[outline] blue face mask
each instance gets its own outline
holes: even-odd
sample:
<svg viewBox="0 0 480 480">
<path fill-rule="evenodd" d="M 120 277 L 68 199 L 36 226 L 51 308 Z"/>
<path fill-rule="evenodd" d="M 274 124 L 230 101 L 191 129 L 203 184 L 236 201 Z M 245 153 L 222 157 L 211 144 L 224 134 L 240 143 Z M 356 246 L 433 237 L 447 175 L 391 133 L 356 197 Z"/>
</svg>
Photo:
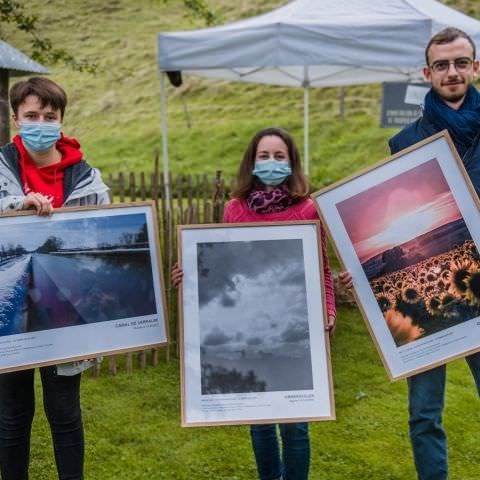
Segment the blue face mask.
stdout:
<svg viewBox="0 0 480 480">
<path fill-rule="evenodd" d="M 26 147 L 33 151 L 38 152 L 46 151 L 54 145 L 58 139 L 60 139 L 61 124 L 57 123 L 43 122 L 22 122 L 20 127 L 19 134 Z"/>
<path fill-rule="evenodd" d="M 279 161 L 272 159 L 267 160 L 255 161 L 255 167 L 252 173 L 260 179 L 260 181 L 266 185 L 272 186 L 276 186 L 280 184 L 288 177 L 292 174 L 291 168 L 287 163 Z"/>
</svg>

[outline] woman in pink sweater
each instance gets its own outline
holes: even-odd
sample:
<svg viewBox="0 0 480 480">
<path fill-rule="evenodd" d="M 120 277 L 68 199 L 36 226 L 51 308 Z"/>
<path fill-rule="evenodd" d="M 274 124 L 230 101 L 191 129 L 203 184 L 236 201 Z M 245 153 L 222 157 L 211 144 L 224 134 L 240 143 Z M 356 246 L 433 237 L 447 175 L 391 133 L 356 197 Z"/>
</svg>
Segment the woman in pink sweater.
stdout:
<svg viewBox="0 0 480 480">
<path fill-rule="evenodd" d="M 238 171 L 236 185 L 232 193 L 232 199 L 226 204 L 224 212 L 224 223 L 284 221 L 320 219 L 313 202 L 309 197 L 309 184 L 301 169 L 300 156 L 294 141 L 288 132 L 279 128 L 268 128 L 258 132 L 252 139 L 246 150 Z M 289 423 L 279 425 L 283 445 L 281 457 L 276 425 L 251 425 L 251 438 L 260 480 L 306 480 L 308 476 L 310 457 L 310 446 L 307 423 Z M 326 329 L 333 335 L 336 317 L 333 282 L 327 255 L 325 230 L 321 225 L 321 239 L 328 319 Z M 178 285 L 181 281 L 182 269 L 176 265 L 172 271 L 173 284 Z"/>
<path fill-rule="evenodd" d="M 226 204 L 224 212 L 224 223 L 283 221 L 319 219 L 314 203 L 309 197 L 309 184 L 302 171 L 299 152 L 292 137 L 285 130 L 277 128 L 268 128 L 258 132 L 253 138 L 247 148 L 238 171 L 236 186 L 232 194 L 232 199 Z M 306 480 L 308 476 L 310 457 L 310 446 L 307 423 L 289 423 L 279 425 L 283 446 L 281 459 L 276 425 L 251 425 L 251 438 L 260 480 L 269 480 L 282 478 L 286 480 Z M 335 325 L 335 308 L 333 282 L 327 256 L 325 230 L 321 226 L 321 238 L 328 318 L 326 329 L 333 335 Z"/>
</svg>

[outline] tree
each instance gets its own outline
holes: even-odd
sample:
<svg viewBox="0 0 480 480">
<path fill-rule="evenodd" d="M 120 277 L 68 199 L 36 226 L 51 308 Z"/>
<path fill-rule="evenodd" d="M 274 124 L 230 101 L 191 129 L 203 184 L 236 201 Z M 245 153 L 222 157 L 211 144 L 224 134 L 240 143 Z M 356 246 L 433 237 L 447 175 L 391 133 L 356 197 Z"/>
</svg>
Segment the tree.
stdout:
<svg viewBox="0 0 480 480">
<path fill-rule="evenodd" d="M 77 58 L 66 50 L 61 48 L 55 48 L 52 42 L 49 38 L 44 36 L 39 32 L 38 19 L 37 15 L 30 15 L 26 13 L 24 5 L 17 1 L 13 0 L 0 0 L 0 24 L 11 24 L 17 29 L 26 33 L 30 40 L 31 51 L 30 56 L 39 63 L 55 65 L 59 63 L 63 63 L 68 66 L 77 71 L 86 71 L 90 73 L 96 73 L 99 68 L 97 62 L 87 58 Z M 2 31 L 0 29 L 0 39 L 4 40 Z"/>
<path fill-rule="evenodd" d="M 59 238 L 54 236 L 49 236 L 41 246 L 37 248 L 36 252 L 39 253 L 47 254 L 53 252 L 55 252 L 62 248 L 64 242 L 63 240 Z"/>
</svg>

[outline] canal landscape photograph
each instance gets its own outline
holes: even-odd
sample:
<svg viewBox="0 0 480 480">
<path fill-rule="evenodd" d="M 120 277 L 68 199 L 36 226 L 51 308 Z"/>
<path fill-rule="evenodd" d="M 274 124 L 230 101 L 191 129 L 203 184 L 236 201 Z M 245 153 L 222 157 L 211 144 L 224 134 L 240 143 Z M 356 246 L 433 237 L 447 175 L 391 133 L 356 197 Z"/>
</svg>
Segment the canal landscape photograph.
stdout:
<svg viewBox="0 0 480 480">
<path fill-rule="evenodd" d="M 62 222 L 47 221 L 31 223 L 25 222 L 3 231 L 0 238 L 0 336 L 57 328 L 152 314 L 156 312 L 151 265 L 145 214 L 66 220 Z"/>
<path fill-rule="evenodd" d="M 25 349 L 54 350 L 59 353 L 55 342 L 60 342 L 63 350 L 72 354 L 79 353 L 85 348 L 106 353 L 111 349 L 128 348 L 135 345 L 166 343 L 165 315 L 157 248 L 158 243 L 152 221 L 155 217 L 148 205 L 138 207 L 112 207 L 74 212 L 62 211 L 47 219 L 32 215 L 0 218 L 3 227 L 0 236 L 0 370 L 3 358 L 25 355 Z"/>
</svg>

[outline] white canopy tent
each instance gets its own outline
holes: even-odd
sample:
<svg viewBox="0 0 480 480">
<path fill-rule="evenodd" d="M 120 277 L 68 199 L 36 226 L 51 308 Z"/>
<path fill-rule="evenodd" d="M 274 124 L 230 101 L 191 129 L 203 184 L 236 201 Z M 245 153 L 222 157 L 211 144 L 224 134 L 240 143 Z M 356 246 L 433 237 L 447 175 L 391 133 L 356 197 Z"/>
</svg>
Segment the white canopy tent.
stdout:
<svg viewBox="0 0 480 480">
<path fill-rule="evenodd" d="M 215 27 L 190 31 L 158 33 L 158 61 L 161 74 L 162 117 L 164 174 L 168 175 L 168 152 L 164 72 L 177 71 L 197 76 L 304 88 L 304 128 L 305 168 L 308 173 L 308 88 L 313 87 L 363 84 L 414 79 L 419 78 L 419 70 L 424 64 L 424 49 L 430 37 L 445 26 L 455 26 L 467 32 L 480 46 L 480 22 L 446 6 L 435 0 L 294 0 L 283 6 L 263 15 Z"/>
</svg>

